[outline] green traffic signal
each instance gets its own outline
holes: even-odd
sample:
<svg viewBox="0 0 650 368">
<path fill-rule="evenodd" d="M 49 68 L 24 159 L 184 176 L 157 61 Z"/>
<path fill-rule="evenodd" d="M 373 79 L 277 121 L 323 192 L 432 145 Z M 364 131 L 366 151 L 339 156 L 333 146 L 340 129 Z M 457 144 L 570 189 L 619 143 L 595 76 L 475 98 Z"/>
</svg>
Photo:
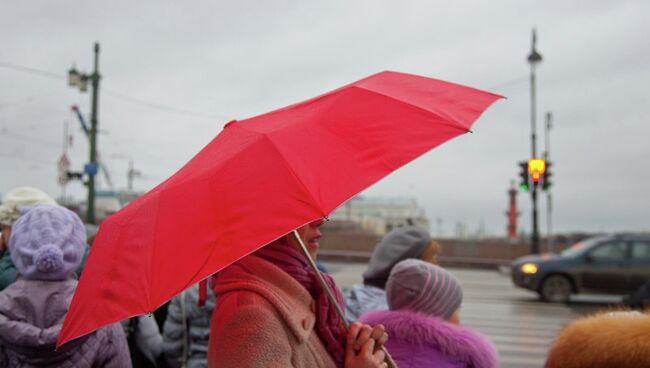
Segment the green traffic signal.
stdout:
<svg viewBox="0 0 650 368">
<path fill-rule="evenodd" d="M 523 191 L 529 191 L 530 187 L 529 186 L 529 181 L 528 162 L 526 161 L 522 161 L 518 163 L 520 170 L 519 175 L 520 179 L 519 188 Z"/>
</svg>

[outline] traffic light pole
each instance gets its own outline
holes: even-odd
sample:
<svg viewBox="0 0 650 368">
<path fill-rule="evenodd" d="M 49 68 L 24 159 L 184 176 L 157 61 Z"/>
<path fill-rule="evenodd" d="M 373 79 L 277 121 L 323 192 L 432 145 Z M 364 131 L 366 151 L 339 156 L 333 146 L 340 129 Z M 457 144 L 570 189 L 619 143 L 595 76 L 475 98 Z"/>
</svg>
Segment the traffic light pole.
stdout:
<svg viewBox="0 0 650 368">
<path fill-rule="evenodd" d="M 537 184 L 534 184 L 531 191 L 532 201 L 533 206 L 532 207 L 532 224 L 531 247 L 531 254 L 539 254 L 539 244 L 538 221 L 537 196 Z"/>
<path fill-rule="evenodd" d="M 91 77 L 92 81 L 92 102 L 91 117 L 90 142 L 90 164 L 92 167 L 88 175 L 88 187 L 87 210 L 86 219 L 88 223 L 95 224 L 95 178 L 97 171 L 97 143 L 98 121 L 97 117 L 98 109 L 98 97 L 99 81 L 100 77 L 98 69 L 99 60 L 99 44 L 95 42 L 94 49 L 94 70 Z"/>
</svg>

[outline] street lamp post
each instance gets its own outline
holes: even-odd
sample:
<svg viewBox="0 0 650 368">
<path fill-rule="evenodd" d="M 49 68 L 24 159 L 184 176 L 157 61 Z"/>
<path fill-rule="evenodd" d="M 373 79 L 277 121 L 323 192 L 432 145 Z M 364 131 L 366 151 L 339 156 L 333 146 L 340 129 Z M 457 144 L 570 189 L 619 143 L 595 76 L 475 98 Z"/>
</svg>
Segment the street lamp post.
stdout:
<svg viewBox="0 0 650 368">
<path fill-rule="evenodd" d="M 97 156 L 97 143 L 98 121 L 97 117 L 98 107 L 98 98 L 100 74 L 98 69 L 99 65 L 99 43 L 94 43 L 94 70 L 92 74 L 87 74 L 79 73 L 74 67 L 68 71 L 68 84 L 73 87 L 78 87 L 81 92 L 87 92 L 87 82 L 90 81 L 92 89 L 91 106 L 91 124 L 89 137 L 90 145 L 90 159 L 84 170 L 88 176 L 87 187 L 88 185 L 87 208 L 86 221 L 89 223 L 95 223 L 95 177 L 98 171 Z"/>
<path fill-rule="evenodd" d="M 531 88 L 531 138 L 532 158 L 537 158 L 536 145 L 536 84 L 535 73 L 536 67 L 542 60 L 542 56 L 536 51 L 536 30 L 533 28 L 532 35 L 532 45 L 531 52 L 527 59 L 531 68 L 530 84 Z M 531 247 L 531 253 L 535 254 L 539 253 L 538 213 L 537 208 L 537 185 L 533 185 L 531 190 L 532 202 L 532 224 Z"/>
</svg>

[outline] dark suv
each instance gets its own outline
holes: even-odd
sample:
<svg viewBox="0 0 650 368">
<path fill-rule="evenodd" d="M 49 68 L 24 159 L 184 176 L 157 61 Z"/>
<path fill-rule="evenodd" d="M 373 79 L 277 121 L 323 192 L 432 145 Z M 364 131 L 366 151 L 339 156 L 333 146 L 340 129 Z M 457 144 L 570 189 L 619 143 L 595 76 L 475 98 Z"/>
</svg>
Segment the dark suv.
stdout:
<svg viewBox="0 0 650 368">
<path fill-rule="evenodd" d="M 620 235 L 602 236 L 590 238 L 578 243 L 558 254 L 546 254 L 519 258 L 512 263 L 512 278 L 515 285 L 538 292 L 543 300 L 554 302 L 566 302 L 573 293 L 587 292 L 591 293 L 628 294 L 634 291 L 650 280 L 650 234 L 621 234 Z"/>
</svg>

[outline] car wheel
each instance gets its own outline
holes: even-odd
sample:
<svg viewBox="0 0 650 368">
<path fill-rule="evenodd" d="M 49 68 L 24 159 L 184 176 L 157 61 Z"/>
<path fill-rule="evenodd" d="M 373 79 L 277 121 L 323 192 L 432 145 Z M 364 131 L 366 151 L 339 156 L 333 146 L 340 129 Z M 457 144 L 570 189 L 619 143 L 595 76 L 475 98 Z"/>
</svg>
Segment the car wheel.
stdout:
<svg viewBox="0 0 650 368">
<path fill-rule="evenodd" d="M 551 302 L 567 302 L 572 292 L 572 286 L 571 282 L 567 277 L 560 275 L 551 275 L 544 280 L 539 291 L 541 298 L 546 301 Z"/>
</svg>

